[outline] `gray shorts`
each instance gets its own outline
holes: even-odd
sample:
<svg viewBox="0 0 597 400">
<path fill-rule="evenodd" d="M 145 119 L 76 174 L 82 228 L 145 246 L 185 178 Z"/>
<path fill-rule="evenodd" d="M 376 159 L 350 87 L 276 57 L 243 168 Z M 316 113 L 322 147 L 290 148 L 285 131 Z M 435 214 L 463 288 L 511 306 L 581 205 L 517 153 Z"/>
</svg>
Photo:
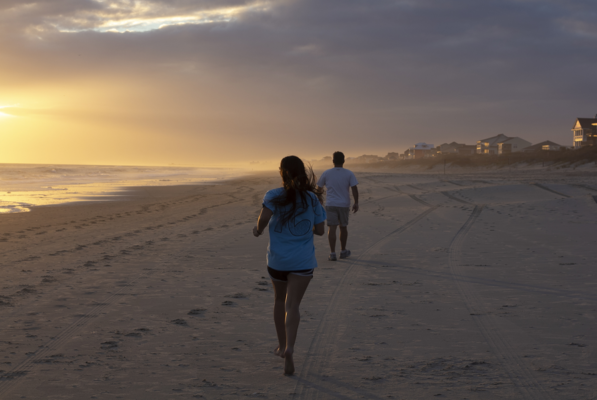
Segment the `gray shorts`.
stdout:
<svg viewBox="0 0 597 400">
<path fill-rule="evenodd" d="M 327 220 L 327 225 L 339 225 L 344 227 L 348 225 L 350 207 L 346 207 L 326 206 Z"/>
</svg>

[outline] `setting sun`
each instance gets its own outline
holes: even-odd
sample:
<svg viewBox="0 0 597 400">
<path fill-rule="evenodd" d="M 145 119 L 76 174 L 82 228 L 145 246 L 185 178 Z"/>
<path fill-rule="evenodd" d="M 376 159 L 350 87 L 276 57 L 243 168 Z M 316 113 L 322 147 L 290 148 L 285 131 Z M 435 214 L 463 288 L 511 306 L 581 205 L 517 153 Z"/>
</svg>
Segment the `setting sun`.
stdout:
<svg viewBox="0 0 597 400">
<path fill-rule="evenodd" d="M 0 118 L 7 118 L 14 117 L 13 115 L 5 113 L 1 111 L 0 112 Z M 0 110 L 8 108 L 15 107 L 13 106 L 0 106 Z"/>
</svg>

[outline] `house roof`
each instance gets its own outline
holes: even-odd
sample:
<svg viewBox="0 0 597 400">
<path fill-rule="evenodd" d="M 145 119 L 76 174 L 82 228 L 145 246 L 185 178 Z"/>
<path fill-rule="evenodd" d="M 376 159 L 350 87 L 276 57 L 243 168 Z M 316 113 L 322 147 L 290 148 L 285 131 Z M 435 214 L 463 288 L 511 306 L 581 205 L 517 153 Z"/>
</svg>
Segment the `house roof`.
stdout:
<svg viewBox="0 0 597 400">
<path fill-rule="evenodd" d="M 573 129 L 576 127 L 576 122 L 580 123 L 581 127 L 584 128 L 592 128 L 592 125 L 596 123 L 597 123 L 597 118 L 577 118 L 577 119 L 574 124 Z"/>
<path fill-rule="evenodd" d="M 429 144 L 422 142 L 421 143 L 417 143 L 414 148 L 416 150 L 429 150 L 434 148 L 435 147 L 433 144 Z"/>
<path fill-rule="evenodd" d="M 455 142 L 450 142 L 452 143 L 446 143 L 442 144 L 439 146 L 440 148 L 444 147 L 448 147 L 452 148 L 465 146 L 465 144 L 463 144 Z"/>
<path fill-rule="evenodd" d="M 480 140 L 479 142 L 488 142 L 491 144 L 489 145 L 494 145 L 500 142 L 502 142 L 509 138 L 509 137 L 503 134 L 500 134 L 489 138 Z"/>
<path fill-rule="evenodd" d="M 523 151 L 529 151 L 542 150 L 542 148 L 545 144 L 546 145 L 565 147 L 566 146 L 563 146 L 554 142 L 547 140 L 525 148 L 524 147 Z"/>
<path fill-rule="evenodd" d="M 499 144 L 498 145 L 503 143 L 507 143 L 514 140 L 521 140 L 530 144 L 531 143 L 519 137 L 508 137 L 508 138 L 502 141 L 499 141 L 495 144 Z"/>
</svg>

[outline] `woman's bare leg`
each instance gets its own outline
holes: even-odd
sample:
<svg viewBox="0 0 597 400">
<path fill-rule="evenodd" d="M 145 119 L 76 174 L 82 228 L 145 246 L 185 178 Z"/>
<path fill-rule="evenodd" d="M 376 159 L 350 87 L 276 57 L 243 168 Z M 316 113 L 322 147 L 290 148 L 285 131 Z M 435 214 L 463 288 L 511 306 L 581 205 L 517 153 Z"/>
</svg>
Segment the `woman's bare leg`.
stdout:
<svg viewBox="0 0 597 400">
<path fill-rule="evenodd" d="M 271 280 L 274 288 L 274 297 L 275 295 L 273 313 L 275 326 L 278 339 L 280 345 L 274 351 L 275 354 L 283 358 L 286 345 L 285 313 L 285 304 L 287 293 L 287 283 L 285 282 Z"/>
<path fill-rule="evenodd" d="M 285 321 L 286 341 L 286 347 L 284 353 L 285 363 L 284 374 L 288 375 L 292 375 L 295 371 L 293 359 L 294 347 L 296 339 L 300 318 L 299 306 L 312 277 L 308 277 L 291 274 L 288 277 L 286 302 L 285 303 L 286 317 Z"/>
</svg>

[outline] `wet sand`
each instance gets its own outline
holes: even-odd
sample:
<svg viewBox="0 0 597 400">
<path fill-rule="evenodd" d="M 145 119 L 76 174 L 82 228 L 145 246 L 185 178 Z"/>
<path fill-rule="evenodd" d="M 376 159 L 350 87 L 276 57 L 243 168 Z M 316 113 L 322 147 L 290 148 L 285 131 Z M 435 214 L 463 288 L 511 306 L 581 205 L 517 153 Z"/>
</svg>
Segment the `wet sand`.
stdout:
<svg viewBox="0 0 597 400">
<path fill-rule="evenodd" d="M 266 237 L 251 236 L 264 192 L 279 185 L 276 173 L 256 175 L 218 185 L 139 188 L 128 201 L 87 203 L 35 208 L 30 213 L 0 215 L 0 244 L 2 284 L 0 291 L 0 399 L 172 399 L 176 398 L 419 399 L 594 399 L 597 392 L 597 291 L 595 234 L 597 230 L 597 180 L 593 173 L 505 172 L 441 174 L 358 173 L 362 211 L 351 217 L 349 243 L 353 255 L 350 259 L 327 262 L 327 238 L 315 238 L 319 266 L 301 307 L 302 318 L 295 355 L 296 375 L 283 376 L 283 360 L 271 354 L 277 343 L 272 318 L 273 293 L 265 268 Z"/>
</svg>

